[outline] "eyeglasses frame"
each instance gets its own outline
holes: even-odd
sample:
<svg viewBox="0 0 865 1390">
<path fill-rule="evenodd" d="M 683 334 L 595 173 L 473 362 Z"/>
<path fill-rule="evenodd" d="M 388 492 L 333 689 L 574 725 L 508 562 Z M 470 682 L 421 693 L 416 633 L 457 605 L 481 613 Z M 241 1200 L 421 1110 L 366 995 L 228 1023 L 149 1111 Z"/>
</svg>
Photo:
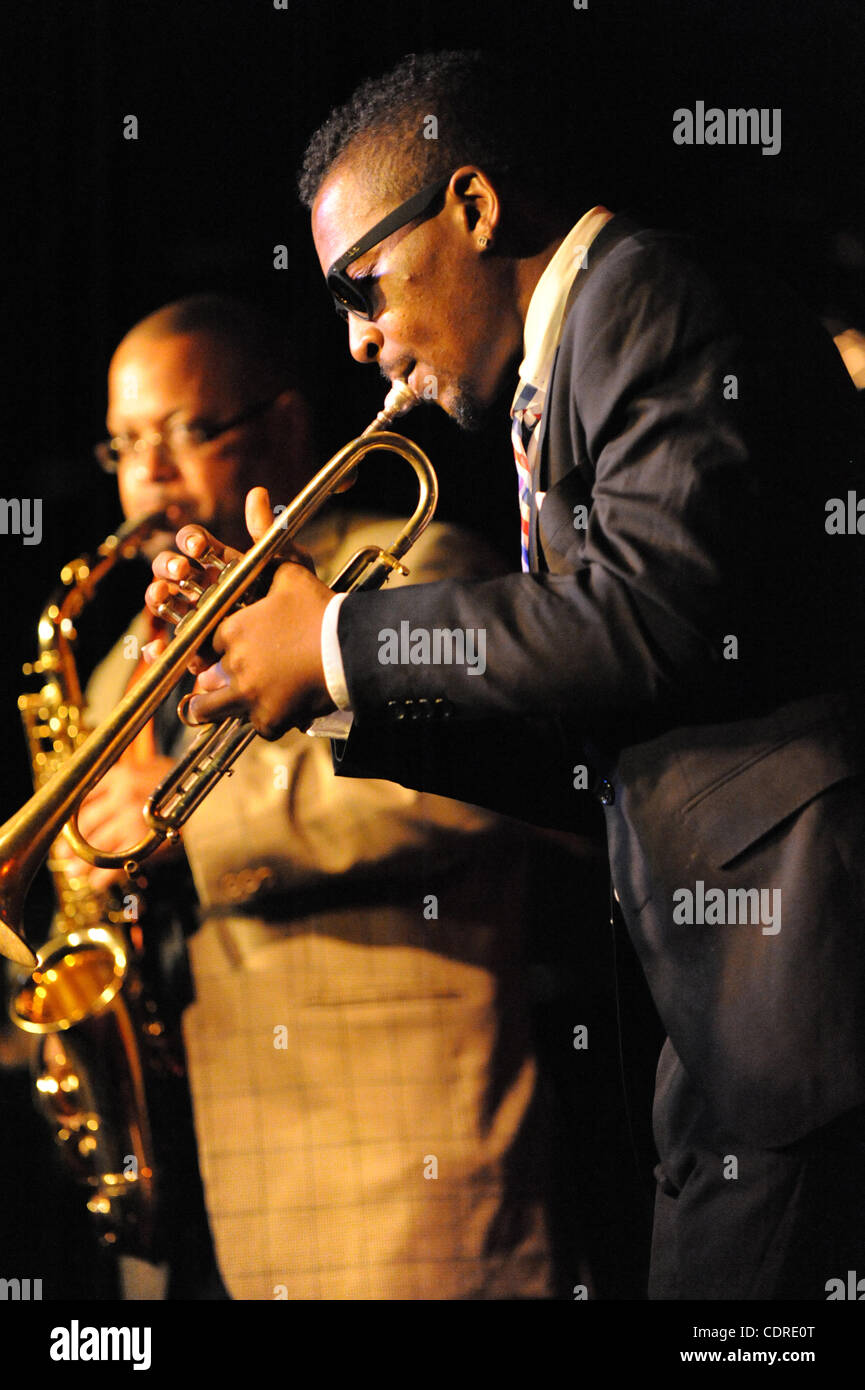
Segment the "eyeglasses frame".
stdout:
<svg viewBox="0 0 865 1390">
<path fill-rule="evenodd" d="M 255 404 L 228 420 L 211 426 L 201 426 L 189 432 L 198 432 L 201 436 L 195 443 L 195 448 L 211 442 L 233 429 L 250 422 L 267 412 L 276 402 L 283 393 L 283 388 L 275 396 L 266 401 Z M 125 457 L 138 451 L 136 446 L 147 440 L 154 446 L 166 444 L 165 434 L 161 431 L 154 431 L 148 435 L 140 437 L 131 448 L 116 458 L 112 455 L 113 439 L 102 441 L 93 448 L 94 455 L 105 472 L 115 473 Z"/>
</svg>

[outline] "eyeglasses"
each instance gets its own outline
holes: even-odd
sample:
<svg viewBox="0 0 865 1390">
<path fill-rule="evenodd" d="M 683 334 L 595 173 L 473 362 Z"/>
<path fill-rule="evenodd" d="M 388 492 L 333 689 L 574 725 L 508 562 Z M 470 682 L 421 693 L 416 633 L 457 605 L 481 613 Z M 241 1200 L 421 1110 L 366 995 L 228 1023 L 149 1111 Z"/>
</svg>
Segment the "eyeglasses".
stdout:
<svg viewBox="0 0 865 1390">
<path fill-rule="evenodd" d="M 451 179 L 449 175 L 423 189 L 391 212 L 334 262 L 327 271 L 326 282 L 334 299 L 337 312 L 344 318 L 349 310 L 359 317 L 369 320 L 375 318 L 376 310 L 371 293 L 362 280 L 354 280 L 345 273 L 346 267 L 392 233 L 427 211 Z"/>
<path fill-rule="evenodd" d="M 266 401 L 256 404 L 228 420 L 219 423 L 199 422 L 186 423 L 181 421 L 169 423 L 162 431 L 153 431 L 143 436 L 119 435 L 95 445 L 94 454 L 105 472 L 114 473 L 120 464 L 152 447 L 163 446 L 172 458 L 189 453 L 235 428 L 245 424 L 266 413 L 276 403 L 278 395 Z"/>
</svg>

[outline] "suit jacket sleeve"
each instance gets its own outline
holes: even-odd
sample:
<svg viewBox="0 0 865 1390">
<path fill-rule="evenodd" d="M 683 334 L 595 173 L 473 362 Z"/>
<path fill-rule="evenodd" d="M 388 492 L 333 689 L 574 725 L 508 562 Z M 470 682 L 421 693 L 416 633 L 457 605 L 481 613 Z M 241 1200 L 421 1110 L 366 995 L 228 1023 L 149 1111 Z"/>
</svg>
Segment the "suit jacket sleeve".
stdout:
<svg viewBox="0 0 865 1390">
<path fill-rule="evenodd" d="M 612 728 L 627 743 L 690 719 L 720 717 L 758 690 L 766 700 L 808 689 L 809 675 L 844 665 L 843 639 L 825 625 L 823 568 L 837 568 L 840 548 L 828 546 L 824 526 L 827 477 L 812 466 L 818 448 L 826 460 L 825 427 L 788 362 L 806 363 L 825 401 L 848 413 L 852 394 L 830 342 L 781 290 L 769 290 L 721 255 L 707 264 L 684 238 L 645 232 L 625 239 L 588 274 L 567 319 L 550 389 L 543 464 L 548 490 L 539 519 L 547 572 L 349 597 L 340 611 L 339 635 L 352 705 L 362 723 L 408 701 L 443 702 L 452 718 L 559 715 L 597 735 Z M 482 675 L 463 665 L 383 665 L 380 634 L 407 620 L 413 628 L 484 629 L 487 668 Z M 819 635 L 809 670 L 804 670 L 801 633 L 809 623 Z M 588 504 L 588 526 L 580 535 L 574 528 L 573 502 Z M 786 623 L 777 615 L 793 610 L 798 622 Z M 836 467 L 832 491 L 845 483 Z"/>
</svg>

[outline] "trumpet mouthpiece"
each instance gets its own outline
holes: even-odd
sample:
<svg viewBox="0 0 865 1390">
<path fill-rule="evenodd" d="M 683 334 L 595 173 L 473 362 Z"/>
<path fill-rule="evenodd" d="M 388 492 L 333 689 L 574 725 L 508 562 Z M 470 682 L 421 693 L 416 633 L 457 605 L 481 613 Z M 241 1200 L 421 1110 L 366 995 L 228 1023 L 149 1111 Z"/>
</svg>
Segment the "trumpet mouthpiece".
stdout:
<svg viewBox="0 0 865 1390">
<path fill-rule="evenodd" d="M 393 383 L 387 395 L 378 419 L 382 423 L 386 423 L 408 411 L 418 403 L 416 395 L 406 381 L 397 378 Z"/>
<path fill-rule="evenodd" d="M 397 417 L 403 414 L 418 404 L 418 398 L 405 380 L 397 379 L 393 383 L 382 408 L 370 425 L 363 432 L 363 437 L 385 428 Z"/>
</svg>

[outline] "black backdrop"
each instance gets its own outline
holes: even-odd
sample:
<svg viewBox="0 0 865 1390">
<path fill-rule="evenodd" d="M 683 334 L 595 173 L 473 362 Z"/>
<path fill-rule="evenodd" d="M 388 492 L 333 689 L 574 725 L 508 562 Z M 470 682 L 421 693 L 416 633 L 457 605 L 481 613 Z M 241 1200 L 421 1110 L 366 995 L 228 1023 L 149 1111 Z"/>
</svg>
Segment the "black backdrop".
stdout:
<svg viewBox="0 0 865 1390">
<path fill-rule="evenodd" d="M 4 261 L 4 437 L 0 454 L 3 496 L 43 498 L 43 539 L 37 547 L 2 534 L 2 818 L 28 795 L 29 777 L 15 710 L 22 661 L 32 657 L 37 613 L 64 560 L 96 544 L 118 519 L 113 486 L 92 463 L 90 447 L 104 432 L 104 378 L 112 347 L 136 318 L 175 296 L 210 287 L 252 294 L 296 322 L 308 389 L 318 410 L 322 459 L 366 422 L 383 398 L 379 377 L 352 364 L 323 286 L 293 179 L 307 135 L 363 75 L 386 68 L 404 51 L 477 45 L 516 50 L 548 74 L 587 154 L 603 145 L 607 155 L 595 200 L 654 206 L 664 216 L 693 215 L 721 226 L 792 279 L 818 310 L 833 307 L 865 322 L 862 280 L 865 9 L 857 0 L 794 4 L 780 0 L 590 0 L 582 11 L 569 0 L 473 5 L 445 0 L 353 5 L 322 0 L 218 0 L 20 0 L 6 7 L 2 180 L 10 238 Z M 513 479 L 502 420 L 478 437 L 464 438 L 433 412 L 417 412 L 405 428 L 427 448 L 442 473 L 443 513 L 485 527 L 514 553 Z M 701 100 L 708 105 L 782 108 L 782 148 L 773 158 L 751 148 L 678 148 L 672 141 L 673 110 Z M 55 1243 L 26 1178 L 28 1133 L 9 1105 L 9 1122 L 21 1136 L 0 1158 L 8 1200 L 0 1224 L 1 1265 L 27 1232 L 30 1252 L 42 1258 Z M 273 269 L 273 247 L 288 246 L 289 270 Z M 138 140 L 123 139 L 124 116 L 138 117 Z"/>
</svg>

